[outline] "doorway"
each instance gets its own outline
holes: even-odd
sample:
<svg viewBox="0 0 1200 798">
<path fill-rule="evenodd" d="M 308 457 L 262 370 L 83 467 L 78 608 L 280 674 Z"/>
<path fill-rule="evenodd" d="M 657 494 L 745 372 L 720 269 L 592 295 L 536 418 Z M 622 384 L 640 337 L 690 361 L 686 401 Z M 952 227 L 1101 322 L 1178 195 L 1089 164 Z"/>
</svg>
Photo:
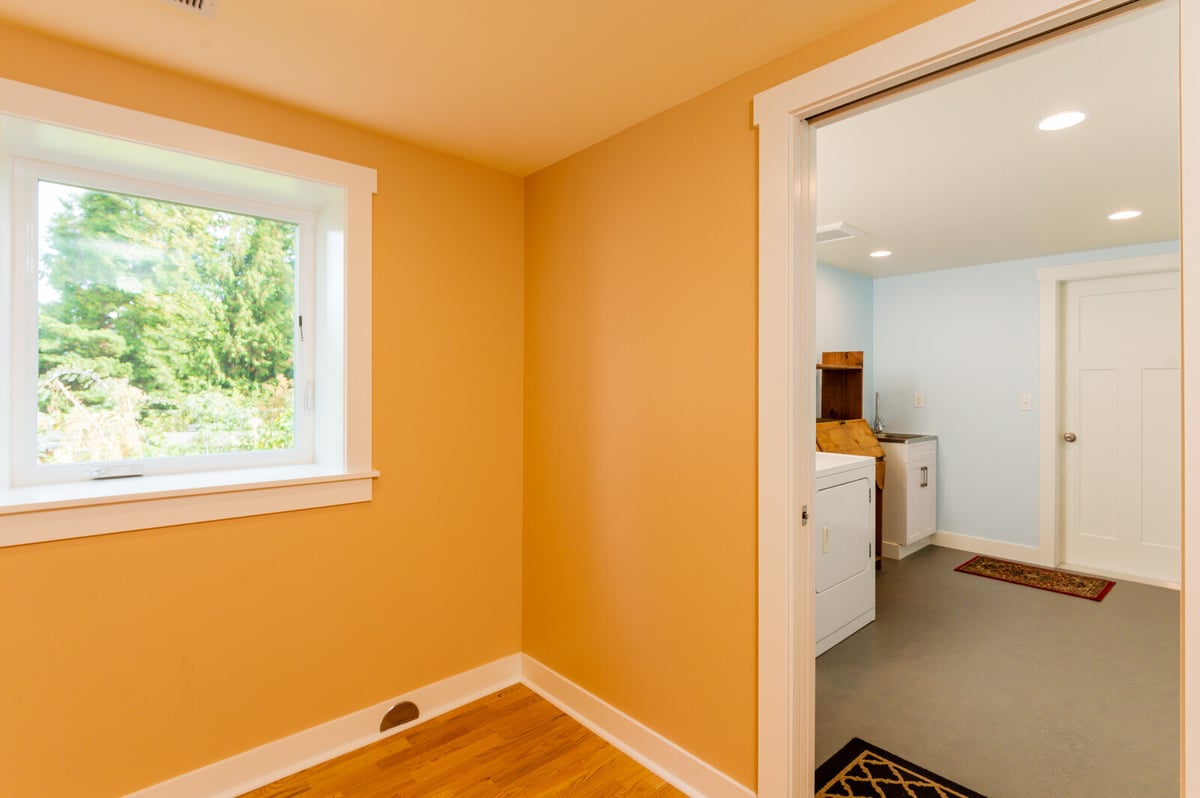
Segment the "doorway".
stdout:
<svg viewBox="0 0 1200 798">
<path fill-rule="evenodd" d="M 1000 642 L 1009 623 L 1029 633 L 1019 597 L 995 596 L 987 613 L 965 624 L 973 587 L 956 576 L 914 583 L 906 574 L 927 569 L 930 557 L 948 569 L 968 559 L 948 548 L 1119 577 L 1135 572 L 1178 584 L 1179 497 L 1178 424 L 1178 293 L 1167 286 L 1122 290 L 1115 275 L 1143 267 L 1166 272 L 1178 269 L 1177 11 L 1160 3 L 1051 40 L 815 121 L 817 241 L 817 351 L 868 348 L 867 366 L 888 432 L 937 436 L 940 533 L 921 541 L 939 546 L 905 562 L 885 561 L 873 627 L 817 662 L 816 762 L 849 740 L 847 729 L 982 790 L 1072 795 L 1076 784 L 1127 785 L 1126 748 L 1114 748 L 1081 777 L 1055 785 L 1039 752 L 1085 729 L 1066 689 L 1043 693 L 1060 669 L 1047 651 L 1062 656 L 1079 623 L 1068 614 L 1036 613 L 1046 643 L 1012 660 L 996 655 L 972 666 L 973 653 Z M 1056 438 L 1063 466 L 1092 465 L 1070 484 L 1086 492 L 1059 491 L 1065 521 L 1086 516 L 1062 558 L 1039 558 L 1039 278 L 1046 272 L 1071 279 L 1060 283 L 1063 295 L 1084 290 L 1087 357 L 1084 386 L 1089 428 L 1073 445 Z M 1170 592 L 1142 626 L 1158 658 L 1152 671 L 1166 693 L 1132 683 L 1079 699 L 1109 709 L 1113 718 L 1136 718 L 1138 705 L 1165 721 L 1178 713 L 1178 593 Z M 989 745 L 974 734 L 982 717 L 1001 729 L 1028 720 L 1012 714 L 1018 694 L 1055 716 L 1054 725 L 1027 725 L 1024 777 L 982 766 Z M 1177 778 L 1178 725 L 1164 721 L 1140 737 L 1153 740 L 1150 770 Z M 1018 673 L 1031 678 L 1003 702 L 989 704 L 985 684 Z M 1065 107 L 1088 112 L 1081 125 L 1041 131 L 1038 120 Z M 1140 591 L 1125 585 L 1097 617 L 1115 620 Z M 1102 634 L 1111 646 L 1088 661 L 1106 661 L 1127 637 L 1118 626 Z M 940 750 L 935 728 L 956 728 L 962 751 Z M 1099 747 L 1114 744 L 1099 725 L 1090 724 L 1084 737 Z M 1136 221 L 1106 217 L 1131 203 L 1145 211 Z M 1104 679 L 1078 662 L 1081 689 Z M 908 684 L 903 703 L 875 684 Z M 927 601 L 919 623 L 903 609 Z M 1175 794 L 1168 779 L 1146 795 Z M 939 673 L 940 687 L 930 689 L 930 672 Z M 1142 434 L 1148 424 L 1171 430 Z M 1151 249 L 1171 253 L 1130 258 Z M 872 418 L 870 395 L 862 416 Z"/>
<path fill-rule="evenodd" d="M 811 118 L 836 107 L 1118 5 L 1102 1 L 1064 5 L 1053 0 L 1032 0 L 1017 7 L 1008 2 L 979 1 L 761 94 L 754 105 L 760 140 L 760 304 L 759 569 L 760 599 L 759 794 L 765 796 L 803 795 L 812 788 L 812 623 L 811 576 L 794 543 L 801 538 L 802 520 L 812 499 L 812 399 L 808 379 L 813 364 L 812 263 L 812 237 L 792 234 L 795 229 L 814 230 Z M 1188 135 L 1200 110 L 1193 107 L 1195 65 L 1188 63 L 1200 50 L 1200 28 L 1192 19 L 1197 0 L 1181 0 L 1183 140 L 1186 160 Z M 1183 237 L 1200 231 L 1185 199 L 1200 191 L 1200 175 L 1183 170 Z M 1200 372 L 1189 367 L 1190 351 L 1185 349 L 1184 391 Z M 1184 495 L 1200 495 L 1195 468 L 1190 469 Z M 1186 341 L 1197 331 L 1185 313 L 1183 335 Z M 1188 441 L 1200 431 L 1184 425 L 1185 461 Z M 1200 298 L 1190 300 L 1186 281 L 1182 299 L 1185 308 Z M 792 585 L 799 585 L 796 604 L 789 603 Z"/>
</svg>

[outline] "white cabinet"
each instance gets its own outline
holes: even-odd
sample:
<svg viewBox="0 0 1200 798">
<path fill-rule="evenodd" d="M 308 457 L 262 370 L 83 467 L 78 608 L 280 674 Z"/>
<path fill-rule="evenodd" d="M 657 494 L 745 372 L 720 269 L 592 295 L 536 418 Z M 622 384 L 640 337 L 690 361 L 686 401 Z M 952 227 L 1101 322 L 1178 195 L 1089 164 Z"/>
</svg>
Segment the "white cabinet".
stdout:
<svg viewBox="0 0 1200 798">
<path fill-rule="evenodd" d="M 896 546 L 909 546 L 932 535 L 937 529 L 936 507 L 937 501 L 937 441 L 932 435 L 903 442 L 880 441 L 886 457 L 886 468 L 883 507 L 883 541 Z"/>
<path fill-rule="evenodd" d="M 815 506 L 809 524 L 811 553 L 816 584 L 816 654 L 820 654 L 872 621 L 875 615 L 874 523 L 874 458 L 860 456 L 818 453 L 817 462 Z"/>
</svg>

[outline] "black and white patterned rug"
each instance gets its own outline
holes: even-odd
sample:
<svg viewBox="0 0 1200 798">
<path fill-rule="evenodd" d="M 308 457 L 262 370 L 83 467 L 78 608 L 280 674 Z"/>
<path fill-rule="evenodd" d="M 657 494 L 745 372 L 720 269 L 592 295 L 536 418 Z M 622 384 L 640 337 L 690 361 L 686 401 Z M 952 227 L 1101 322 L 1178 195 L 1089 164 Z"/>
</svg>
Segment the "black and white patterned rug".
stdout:
<svg viewBox="0 0 1200 798">
<path fill-rule="evenodd" d="M 987 798 L 981 794 L 950 781 L 935 773 L 898 757 L 891 753 L 855 737 L 817 769 L 815 779 L 816 789 L 815 798 Z"/>
</svg>

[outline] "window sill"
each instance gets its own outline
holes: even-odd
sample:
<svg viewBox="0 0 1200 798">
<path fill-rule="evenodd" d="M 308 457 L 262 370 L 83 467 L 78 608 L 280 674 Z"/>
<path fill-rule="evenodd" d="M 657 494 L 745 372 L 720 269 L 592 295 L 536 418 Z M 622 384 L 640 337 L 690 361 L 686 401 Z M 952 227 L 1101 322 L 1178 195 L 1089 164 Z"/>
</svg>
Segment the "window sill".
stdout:
<svg viewBox="0 0 1200 798">
<path fill-rule="evenodd" d="M 293 466 L 276 468 L 240 470 L 16 488 L 0 491 L 0 547 L 312 508 L 370 501 L 376 471 L 349 473 L 313 466 Z"/>
</svg>

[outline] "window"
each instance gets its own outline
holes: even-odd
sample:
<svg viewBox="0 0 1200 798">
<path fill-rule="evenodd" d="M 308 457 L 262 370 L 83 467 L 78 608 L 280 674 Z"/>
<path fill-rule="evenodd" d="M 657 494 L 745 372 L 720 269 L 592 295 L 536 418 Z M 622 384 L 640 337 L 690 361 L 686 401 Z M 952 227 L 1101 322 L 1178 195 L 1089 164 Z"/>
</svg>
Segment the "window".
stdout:
<svg viewBox="0 0 1200 798">
<path fill-rule="evenodd" d="M 25 314 L 26 328 L 17 333 L 13 385 L 13 485 L 20 485 L 312 462 L 313 406 L 304 398 L 312 381 L 312 247 L 311 214 L 296 209 L 251 207 L 235 198 L 167 190 L 155 186 L 67 168 L 17 160 L 14 170 L 17 262 L 33 261 L 15 272 L 15 297 L 36 311 Z M 192 205 L 155 196 L 164 194 L 185 195 Z M 302 334 L 305 314 L 310 320 L 309 336 Z M 21 218 L 35 212 L 35 224 Z"/>
<path fill-rule="evenodd" d="M 369 500 L 373 473 L 370 468 L 370 208 L 373 170 L 0 80 L 0 224 L 12 246 L 0 253 L 0 375 L 0 416 L 8 426 L 0 436 L 0 545 Z"/>
</svg>

